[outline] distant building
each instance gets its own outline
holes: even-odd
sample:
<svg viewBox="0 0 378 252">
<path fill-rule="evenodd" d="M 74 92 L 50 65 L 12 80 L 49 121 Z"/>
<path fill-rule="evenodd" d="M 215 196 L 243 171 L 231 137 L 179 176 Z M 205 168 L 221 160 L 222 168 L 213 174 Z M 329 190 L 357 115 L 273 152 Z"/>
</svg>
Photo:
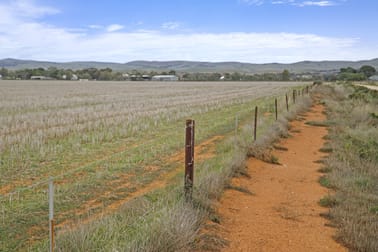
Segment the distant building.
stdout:
<svg viewBox="0 0 378 252">
<path fill-rule="evenodd" d="M 77 75 L 75 74 L 73 74 L 71 80 L 76 81 L 79 79 Z"/>
<path fill-rule="evenodd" d="M 2 75 L 0 73 L 0 81 L 2 79 Z"/>
<path fill-rule="evenodd" d="M 372 81 L 378 81 L 378 75 L 374 75 L 368 78 L 370 79 L 367 80 Z"/>
<path fill-rule="evenodd" d="M 147 74 L 143 75 L 142 74 L 142 79 L 145 80 L 151 80 L 151 79 L 150 75 L 145 75 Z"/>
<path fill-rule="evenodd" d="M 33 80 L 52 80 L 53 78 L 48 77 L 44 76 L 31 76 L 30 79 Z"/>
<path fill-rule="evenodd" d="M 156 75 L 152 77 L 152 81 L 177 81 L 180 79 L 177 76 L 173 75 Z"/>
</svg>

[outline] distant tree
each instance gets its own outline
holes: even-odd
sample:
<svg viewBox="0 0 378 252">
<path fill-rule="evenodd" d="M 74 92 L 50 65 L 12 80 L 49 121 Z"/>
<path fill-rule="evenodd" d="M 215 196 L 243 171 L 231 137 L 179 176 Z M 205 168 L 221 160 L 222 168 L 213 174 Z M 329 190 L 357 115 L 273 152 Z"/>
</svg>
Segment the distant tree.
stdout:
<svg viewBox="0 0 378 252">
<path fill-rule="evenodd" d="M 46 72 L 46 74 L 47 76 L 52 78 L 57 79 L 59 78 L 59 70 L 55 67 L 49 67 Z"/>
<path fill-rule="evenodd" d="M 367 78 L 371 77 L 372 76 L 376 73 L 376 69 L 372 66 L 368 65 L 366 65 L 362 66 L 359 70 L 359 72 L 364 74 L 366 77 Z"/>
<path fill-rule="evenodd" d="M 19 70 L 16 70 L 15 73 L 15 78 L 20 79 L 25 79 L 23 80 L 29 79 L 32 75 L 32 69 L 23 69 Z"/>
<path fill-rule="evenodd" d="M 366 76 L 362 73 L 353 73 L 347 72 L 343 72 L 339 74 L 338 77 L 339 80 L 348 81 L 358 81 L 365 80 L 366 78 Z"/>
<path fill-rule="evenodd" d="M 342 73 L 355 73 L 359 72 L 355 69 L 351 67 L 346 67 L 348 68 L 341 68 L 340 71 Z"/>
<path fill-rule="evenodd" d="M 240 81 L 241 79 L 241 74 L 237 72 L 235 72 L 231 74 L 231 80 L 234 81 Z"/>
<path fill-rule="evenodd" d="M 7 69 L 3 67 L 0 69 L 0 75 L 4 78 L 8 77 L 9 72 L 8 69 Z"/>
<path fill-rule="evenodd" d="M 290 74 L 288 70 L 286 68 L 282 73 L 282 81 L 289 81 L 290 79 Z"/>
<path fill-rule="evenodd" d="M 167 73 L 170 75 L 176 75 L 176 71 L 175 70 L 171 70 Z"/>
</svg>

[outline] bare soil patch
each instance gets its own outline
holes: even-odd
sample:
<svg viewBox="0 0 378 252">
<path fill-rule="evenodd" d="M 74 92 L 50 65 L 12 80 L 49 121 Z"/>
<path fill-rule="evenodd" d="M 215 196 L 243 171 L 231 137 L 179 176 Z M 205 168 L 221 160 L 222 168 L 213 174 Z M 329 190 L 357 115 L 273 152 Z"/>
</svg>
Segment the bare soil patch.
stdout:
<svg viewBox="0 0 378 252">
<path fill-rule="evenodd" d="M 326 213 L 327 209 L 321 207 L 318 203 L 319 199 L 331 191 L 319 185 L 318 180 L 321 174 L 317 172 L 321 164 L 314 162 L 322 158 L 323 154 L 318 151 L 324 144 L 324 137 L 327 133 L 327 129 L 323 127 L 318 127 L 305 124 L 306 121 L 322 121 L 326 119 L 323 113 L 324 107 L 320 105 L 315 105 L 312 110 L 304 115 L 305 120 L 295 121 L 291 124 L 292 128 L 290 133 L 293 137 L 281 141 L 279 144 L 288 150 L 274 150 L 273 154 L 278 158 L 280 165 L 269 164 L 253 158 L 248 160 L 248 171 L 251 178 L 242 177 L 233 179 L 232 184 L 243 187 L 251 191 L 253 196 L 236 190 L 227 190 L 222 198 L 218 211 L 221 219 L 220 236 L 231 243 L 223 251 L 345 251 L 347 250 L 334 240 L 335 230 L 327 225 L 327 220 L 319 215 Z"/>
</svg>

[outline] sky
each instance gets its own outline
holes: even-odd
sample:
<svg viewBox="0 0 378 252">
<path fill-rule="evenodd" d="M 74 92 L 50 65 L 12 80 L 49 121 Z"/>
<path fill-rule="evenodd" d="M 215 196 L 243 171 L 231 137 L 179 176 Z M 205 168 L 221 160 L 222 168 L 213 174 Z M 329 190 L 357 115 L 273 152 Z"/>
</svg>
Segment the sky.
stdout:
<svg viewBox="0 0 378 252">
<path fill-rule="evenodd" d="M 324 60 L 362 60 L 378 58 L 378 0 L 192 0 L 66 0 L 62 1 L 50 0 L 0 0 L 0 59 L 11 58 L 62 62 L 79 61 L 95 61 L 124 63 L 135 60 L 155 60 L 159 61 L 180 60 L 219 62 L 230 61 L 257 63 L 290 63 L 307 60 L 319 61 Z"/>
</svg>

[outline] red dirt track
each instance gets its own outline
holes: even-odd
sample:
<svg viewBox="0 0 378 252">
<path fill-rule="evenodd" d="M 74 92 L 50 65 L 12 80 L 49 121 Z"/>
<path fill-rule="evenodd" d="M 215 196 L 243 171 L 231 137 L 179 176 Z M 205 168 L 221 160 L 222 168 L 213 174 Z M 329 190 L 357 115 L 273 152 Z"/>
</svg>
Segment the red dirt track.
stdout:
<svg viewBox="0 0 378 252">
<path fill-rule="evenodd" d="M 328 211 L 317 204 L 319 199 L 328 194 L 329 190 L 321 186 L 317 181 L 321 175 L 317 170 L 322 166 L 314 162 L 322 158 L 323 154 L 318 151 L 324 144 L 323 136 L 327 134 L 327 128 L 306 125 L 304 121 L 322 121 L 326 119 L 322 112 L 324 107 L 316 104 L 311 111 L 305 114 L 305 120 L 291 122 L 291 133 L 292 137 L 282 140 L 279 145 L 287 148 L 287 151 L 274 151 L 273 154 L 278 158 L 281 165 L 268 164 L 252 158 L 248 160 L 248 171 L 252 178 L 235 178 L 232 183 L 249 189 L 255 195 L 250 195 L 234 190 L 226 190 L 218 208 L 221 219 L 221 237 L 231 242 L 223 251 L 347 251 L 344 247 L 334 241 L 332 237 L 335 233 L 335 229 L 327 226 L 327 220 L 319 215 Z"/>
</svg>

